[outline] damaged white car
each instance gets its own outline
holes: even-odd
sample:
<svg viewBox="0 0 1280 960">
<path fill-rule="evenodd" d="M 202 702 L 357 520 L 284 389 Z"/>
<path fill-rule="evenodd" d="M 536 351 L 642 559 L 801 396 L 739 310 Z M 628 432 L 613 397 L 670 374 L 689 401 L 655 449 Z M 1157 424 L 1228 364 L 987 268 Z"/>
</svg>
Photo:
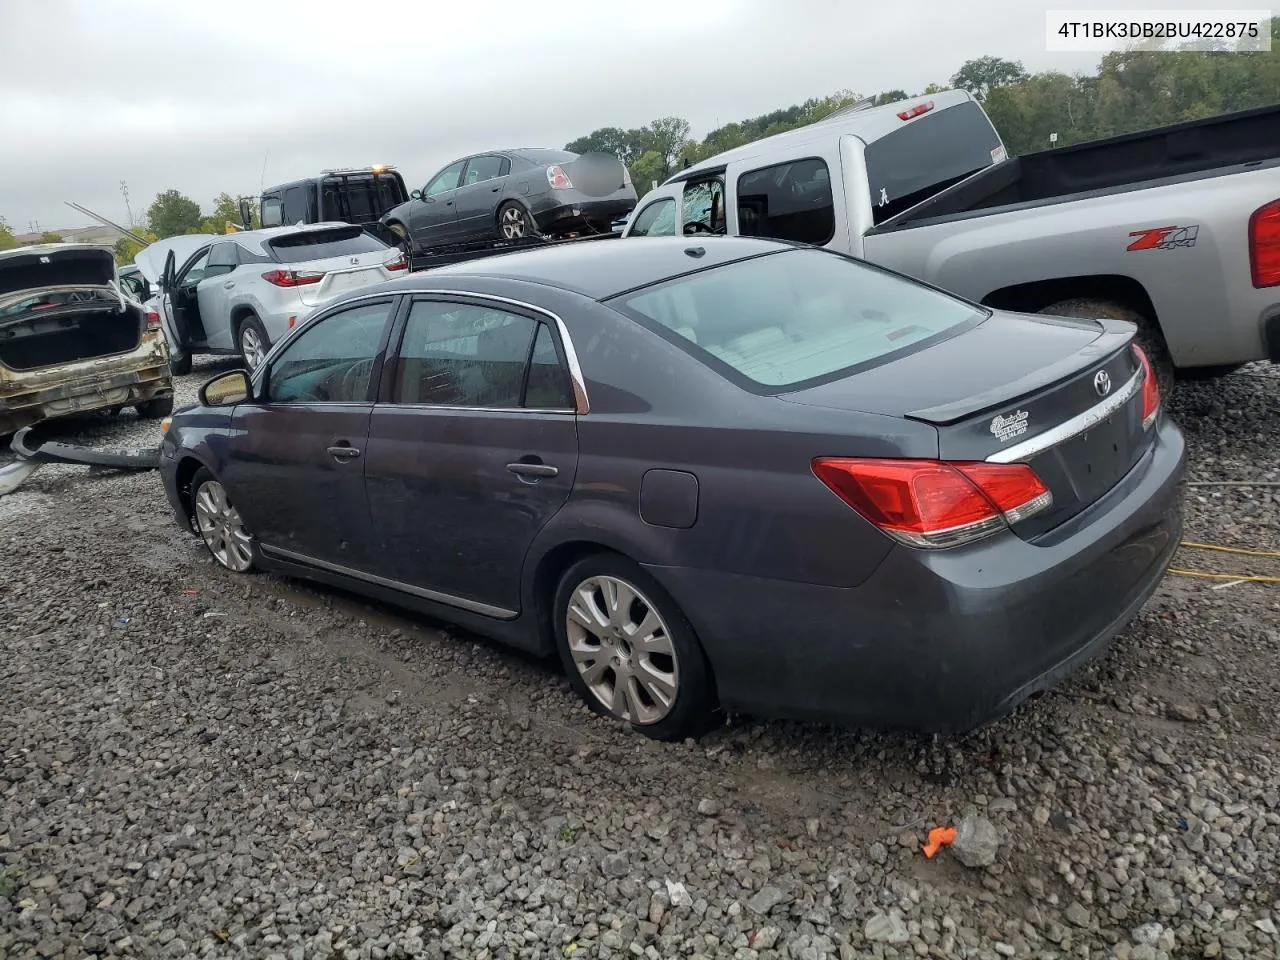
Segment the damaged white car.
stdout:
<svg viewBox="0 0 1280 960">
<path fill-rule="evenodd" d="M 168 349 L 157 316 L 123 293 L 117 283 L 115 263 L 110 250 L 91 245 L 58 243 L 29 246 L 0 252 L 0 437 L 49 418 L 94 411 L 115 412 L 132 405 L 142 417 L 159 419 L 173 412 L 174 396 Z"/>
</svg>

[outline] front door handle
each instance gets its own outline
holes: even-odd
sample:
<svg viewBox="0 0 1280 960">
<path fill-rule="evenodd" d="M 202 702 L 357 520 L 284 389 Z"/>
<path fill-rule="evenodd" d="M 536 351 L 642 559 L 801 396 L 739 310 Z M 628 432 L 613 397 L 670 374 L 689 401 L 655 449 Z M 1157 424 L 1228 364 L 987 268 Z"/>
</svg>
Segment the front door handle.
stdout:
<svg viewBox="0 0 1280 960">
<path fill-rule="evenodd" d="M 558 475 L 558 468 L 552 465 L 541 463 L 516 462 L 507 464 L 507 469 L 517 476 L 538 478 L 545 477 L 554 477 Z"/>
<path fill-rule="evenodd" d="M 327 452 L 336 459 L 343 461 L 353 459 L 360 456 L 361 452 L 360 449 L 347 445 L 335 445 L 327 448 Z"/>
<path fill-rule="evenodd" d="M 235 285 L 235 281 L 225 281 L 223 284 L 224 289 L 232 289 Z"/>
</svg>

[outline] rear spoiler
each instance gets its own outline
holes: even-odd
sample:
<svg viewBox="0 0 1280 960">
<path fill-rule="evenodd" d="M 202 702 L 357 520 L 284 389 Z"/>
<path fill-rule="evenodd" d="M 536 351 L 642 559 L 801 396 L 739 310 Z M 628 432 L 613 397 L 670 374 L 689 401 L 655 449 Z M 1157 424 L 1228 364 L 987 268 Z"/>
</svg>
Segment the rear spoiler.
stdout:
<svg viewBox="0 0 1280 960">
<path fill-rule="evenodd" d="M 1052 364 L 1031 372 L 1009 384 L 955 401 L 906 413 L 905 418 L 938 426 L 949 425 L 992 409 L 1005 407 L 1079 372 L 1081 368 L 1113 354 L 1128 344 L 1137 332 L 1132 323 L 1107 319 L 1095 319 L 1084 322 L 1095 324 L 1099 332 L 1098 337 L 1081 349 Z M 1078 325 L 1080 321 L 1055 318 L 1031 313 L 1027 318 L 1041 323 Z"/>
</svg>

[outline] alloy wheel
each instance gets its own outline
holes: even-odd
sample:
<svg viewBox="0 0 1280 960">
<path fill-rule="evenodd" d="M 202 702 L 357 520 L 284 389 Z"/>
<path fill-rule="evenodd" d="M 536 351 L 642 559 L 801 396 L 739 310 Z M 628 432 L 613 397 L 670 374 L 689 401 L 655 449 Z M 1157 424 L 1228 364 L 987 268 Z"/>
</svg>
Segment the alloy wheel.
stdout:
<svg viewBox="0 0 1280 960">
<path fill-rule="evenodd" d="M 503 235 L 506 239 L 521 239 L 525 237 L 528 231 L 527 219 L 524 210 L 517 206 L 511 206 L 503 211 L 501 219 L 501 227 Z"/>
<path fill-rule="evenodd" d="M 230 502 L 222 485 L 217 480 L 207 480 L 197 488 L 194 500 L 196 522 L 200 534 L 210 552 L 218 563 L 230 571 L 239 573 L 247 571 L 253 563 L 251 540 L 236 509 Z"/>
<path fill-rule="evenodd" d="M 572 592 L 567 609 L 567 634 L 569 653 L 587 687 L 605 709 L 615 717 L 641 726 L 661 722 L 671 711 L 678 695 L 680 678 L 678 659 L 668 627 L 656 607 L 633 585 L 612 576 L 593 576 L 582 581 Z"/>
<path fill-rule="evenodd" d="M 251 323 L 246 323 L 242 328 L 240 335 L 241 351 L 246 363 L 250 370 L 256 370 L 265 355 L 265 350 L 261 336 Z"/>
</svg>

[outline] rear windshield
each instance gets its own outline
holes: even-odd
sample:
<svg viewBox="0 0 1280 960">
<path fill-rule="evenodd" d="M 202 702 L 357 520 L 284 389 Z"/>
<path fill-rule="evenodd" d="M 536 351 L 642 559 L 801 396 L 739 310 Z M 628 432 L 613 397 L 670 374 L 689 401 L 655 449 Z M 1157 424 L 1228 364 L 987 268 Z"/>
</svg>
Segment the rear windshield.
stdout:
<svg viewBox="0 0 1280 960">
<path fill-rule="evenodd" d="M 284 235 L 267 240 L 267 245 L 278 263 L 294 263 L 343 256 L 352 256 L 389 249 L 386 244 L 356 226 L 348 229 L 316 230 Z"/>
<path fill-rule="evenodd" d="M 384 213 L 407 199 L 396 177 L 385 174 L 374 176 L 370 175 L 328 178 L 323 183 L 323 217 L 350 221 L 354 223 L 365 223 L 378 220 Z"/>
<path fill-rule="evenodd" d="M 940 334 L 985 317 L 974 305 L 860 262 L 817 250 L 795 250 L 720 266 L 631 293 L 610 302 L 659 325 L 695 347 L 693 352 L 729 374 L 764 388 L 792 388 L 878 361 L 882 362 Z"/>
<path fill-rule="evenodd" d="M 865 160 L 870 189 L 874 223 L 878 224 L 942 191 L 955 183 L 1003 158 L 1003 147 L 991 123 L 976 102 L 967 102 L 904 122 L 902 128 L 868 144 L 865 150 Z"/>
</svg>

